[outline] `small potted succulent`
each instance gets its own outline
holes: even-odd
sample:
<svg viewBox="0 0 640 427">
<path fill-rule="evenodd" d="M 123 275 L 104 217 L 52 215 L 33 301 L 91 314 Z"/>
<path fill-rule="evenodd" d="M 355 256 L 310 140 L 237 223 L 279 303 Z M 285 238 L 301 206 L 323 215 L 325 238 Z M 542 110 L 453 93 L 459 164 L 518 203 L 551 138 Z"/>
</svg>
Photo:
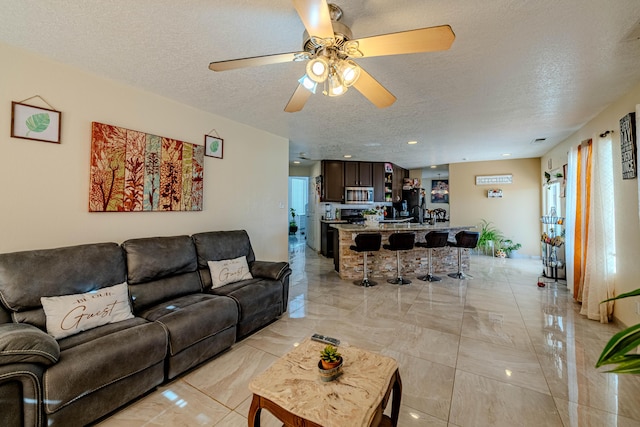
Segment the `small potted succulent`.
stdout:
<svg viewBox="0 0 640 427">
<path fill-rule="evenodd" d="M 334 380 L 343 374 L 342 370 L 343 358 L 336 348 L 331 345 L 327 345 L 320 353 L 320 360 L 318 363 L 319 372 L 321 381 L 325 382 L 329 382 Z"/>
<path fill-rule="evenodd" d="M 341 364 L 343 359 L 341 355 L 338 351 L 337 348 L 330 345 L 328 345 L 321 351 L 320 356 L 322 368 L 326 370 L 333 369 L 337 367 Z"/>
</svg>

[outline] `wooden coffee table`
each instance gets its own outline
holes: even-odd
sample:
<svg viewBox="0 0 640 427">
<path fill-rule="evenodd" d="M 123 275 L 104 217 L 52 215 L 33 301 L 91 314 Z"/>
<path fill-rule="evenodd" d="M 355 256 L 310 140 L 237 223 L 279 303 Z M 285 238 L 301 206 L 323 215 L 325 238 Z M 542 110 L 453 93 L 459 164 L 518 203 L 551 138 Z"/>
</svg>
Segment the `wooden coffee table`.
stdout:
<svg viewBox="0 0 640 427">
<path fill-rule="evenodd" d="M 397 426 L 402 388 L 397 362 L 392 358 L 354 347 L 346 346 L 338 347 L 344 359 L 342 375 L 334 381 L 322 382 L 319 376 L 318 367 L 319 355 L 325 344 L 313 341 L 308 339 L 279 359 L 269 368 L 250 382 L 249 389 L 254 393 L 248 417 L 248 426 L 260 427 L 260 412 L 264 407 L 287 426 L 331 427 L 358 426 Z M 390 418 L 382 414 L 393 390 L 392 413 Z"/>
</svg>

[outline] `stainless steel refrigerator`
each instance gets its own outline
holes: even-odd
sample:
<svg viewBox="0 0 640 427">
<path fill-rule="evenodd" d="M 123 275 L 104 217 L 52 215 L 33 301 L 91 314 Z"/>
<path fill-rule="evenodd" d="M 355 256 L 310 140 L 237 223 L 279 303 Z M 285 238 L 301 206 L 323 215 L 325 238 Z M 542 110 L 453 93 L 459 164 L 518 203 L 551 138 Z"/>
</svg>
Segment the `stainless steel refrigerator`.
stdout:
<svg viewBox="0 0 640 427">
<path fill-rule="evenodd" d="M 421 194 L 423 193 L 423 189 L 417 188 L 413 188 L 411 189 L 402 191 L 402 200 L 405 200 L 407 203 L 407 208 L 409 215 L 413 217 L 413 222 L 417 222 L 422 223 L 424 218 L 425 201 Z"/>
</svg>

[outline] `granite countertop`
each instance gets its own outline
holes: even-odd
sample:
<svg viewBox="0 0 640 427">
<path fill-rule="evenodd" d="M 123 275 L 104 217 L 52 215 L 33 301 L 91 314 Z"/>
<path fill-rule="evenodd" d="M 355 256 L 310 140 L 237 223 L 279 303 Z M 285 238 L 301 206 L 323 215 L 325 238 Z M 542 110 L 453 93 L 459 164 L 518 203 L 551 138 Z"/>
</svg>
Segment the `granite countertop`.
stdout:
<svg viewBox="0 0 640 427">
<path fill-rule="evenodd" d="M 378 225 L 356 224 L 334 224 L 333 227 L 341 231 L 361 232 L 372 231 L 391 231 L 414 230 L 418 231 L 425 230 L 467 230 L 476 228 L 476 225 L 451 225 L 447 222 L 436 223 L 435 225 L 424 224 L 403 222 L 404 223 L 379 223 Z"/>
<path fill-rule="evenodd" d="M 412 217 L 404 217 L 406 218 L 398 219 L 387 219 L 379 221 L 381 223 L 402 223 L 409 222 L 414 218 Z"/>
</svg>

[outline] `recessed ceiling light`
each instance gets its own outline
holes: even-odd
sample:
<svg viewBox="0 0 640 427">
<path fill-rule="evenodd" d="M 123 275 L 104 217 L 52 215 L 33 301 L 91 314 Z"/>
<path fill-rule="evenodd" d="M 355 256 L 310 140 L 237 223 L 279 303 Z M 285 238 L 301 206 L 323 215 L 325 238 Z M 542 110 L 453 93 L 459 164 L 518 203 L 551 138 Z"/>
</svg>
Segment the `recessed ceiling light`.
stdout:
<svg viewBox="0 0 640 427">
<path fill-rule="evenodd" d="M 502 155 L 503 157 L 507 157 L 511 155 L 511 153 L 503 153 Z"/>
<path fill-rule="evenodd" d="M 345 158 L 352 158 L 352 155 L 347 154 L 347 155 L 342 156 Z"/>
<path fill-rule="evenodd" d="M 435 169 L 438 167 L 435 165 L 431 165 L 430 167 L 431 169 Z"/>
<path fill-rule="evenodd" d="M 408 141 L 407 143 L 410 145 L 414 145 L 417 144 L 417 141 Z"/>
<path fill-rule="evenodd" d="M 300 164 L 300 161 L 296 160 L 292 162 L 295 164 Z"/>
</svg>

